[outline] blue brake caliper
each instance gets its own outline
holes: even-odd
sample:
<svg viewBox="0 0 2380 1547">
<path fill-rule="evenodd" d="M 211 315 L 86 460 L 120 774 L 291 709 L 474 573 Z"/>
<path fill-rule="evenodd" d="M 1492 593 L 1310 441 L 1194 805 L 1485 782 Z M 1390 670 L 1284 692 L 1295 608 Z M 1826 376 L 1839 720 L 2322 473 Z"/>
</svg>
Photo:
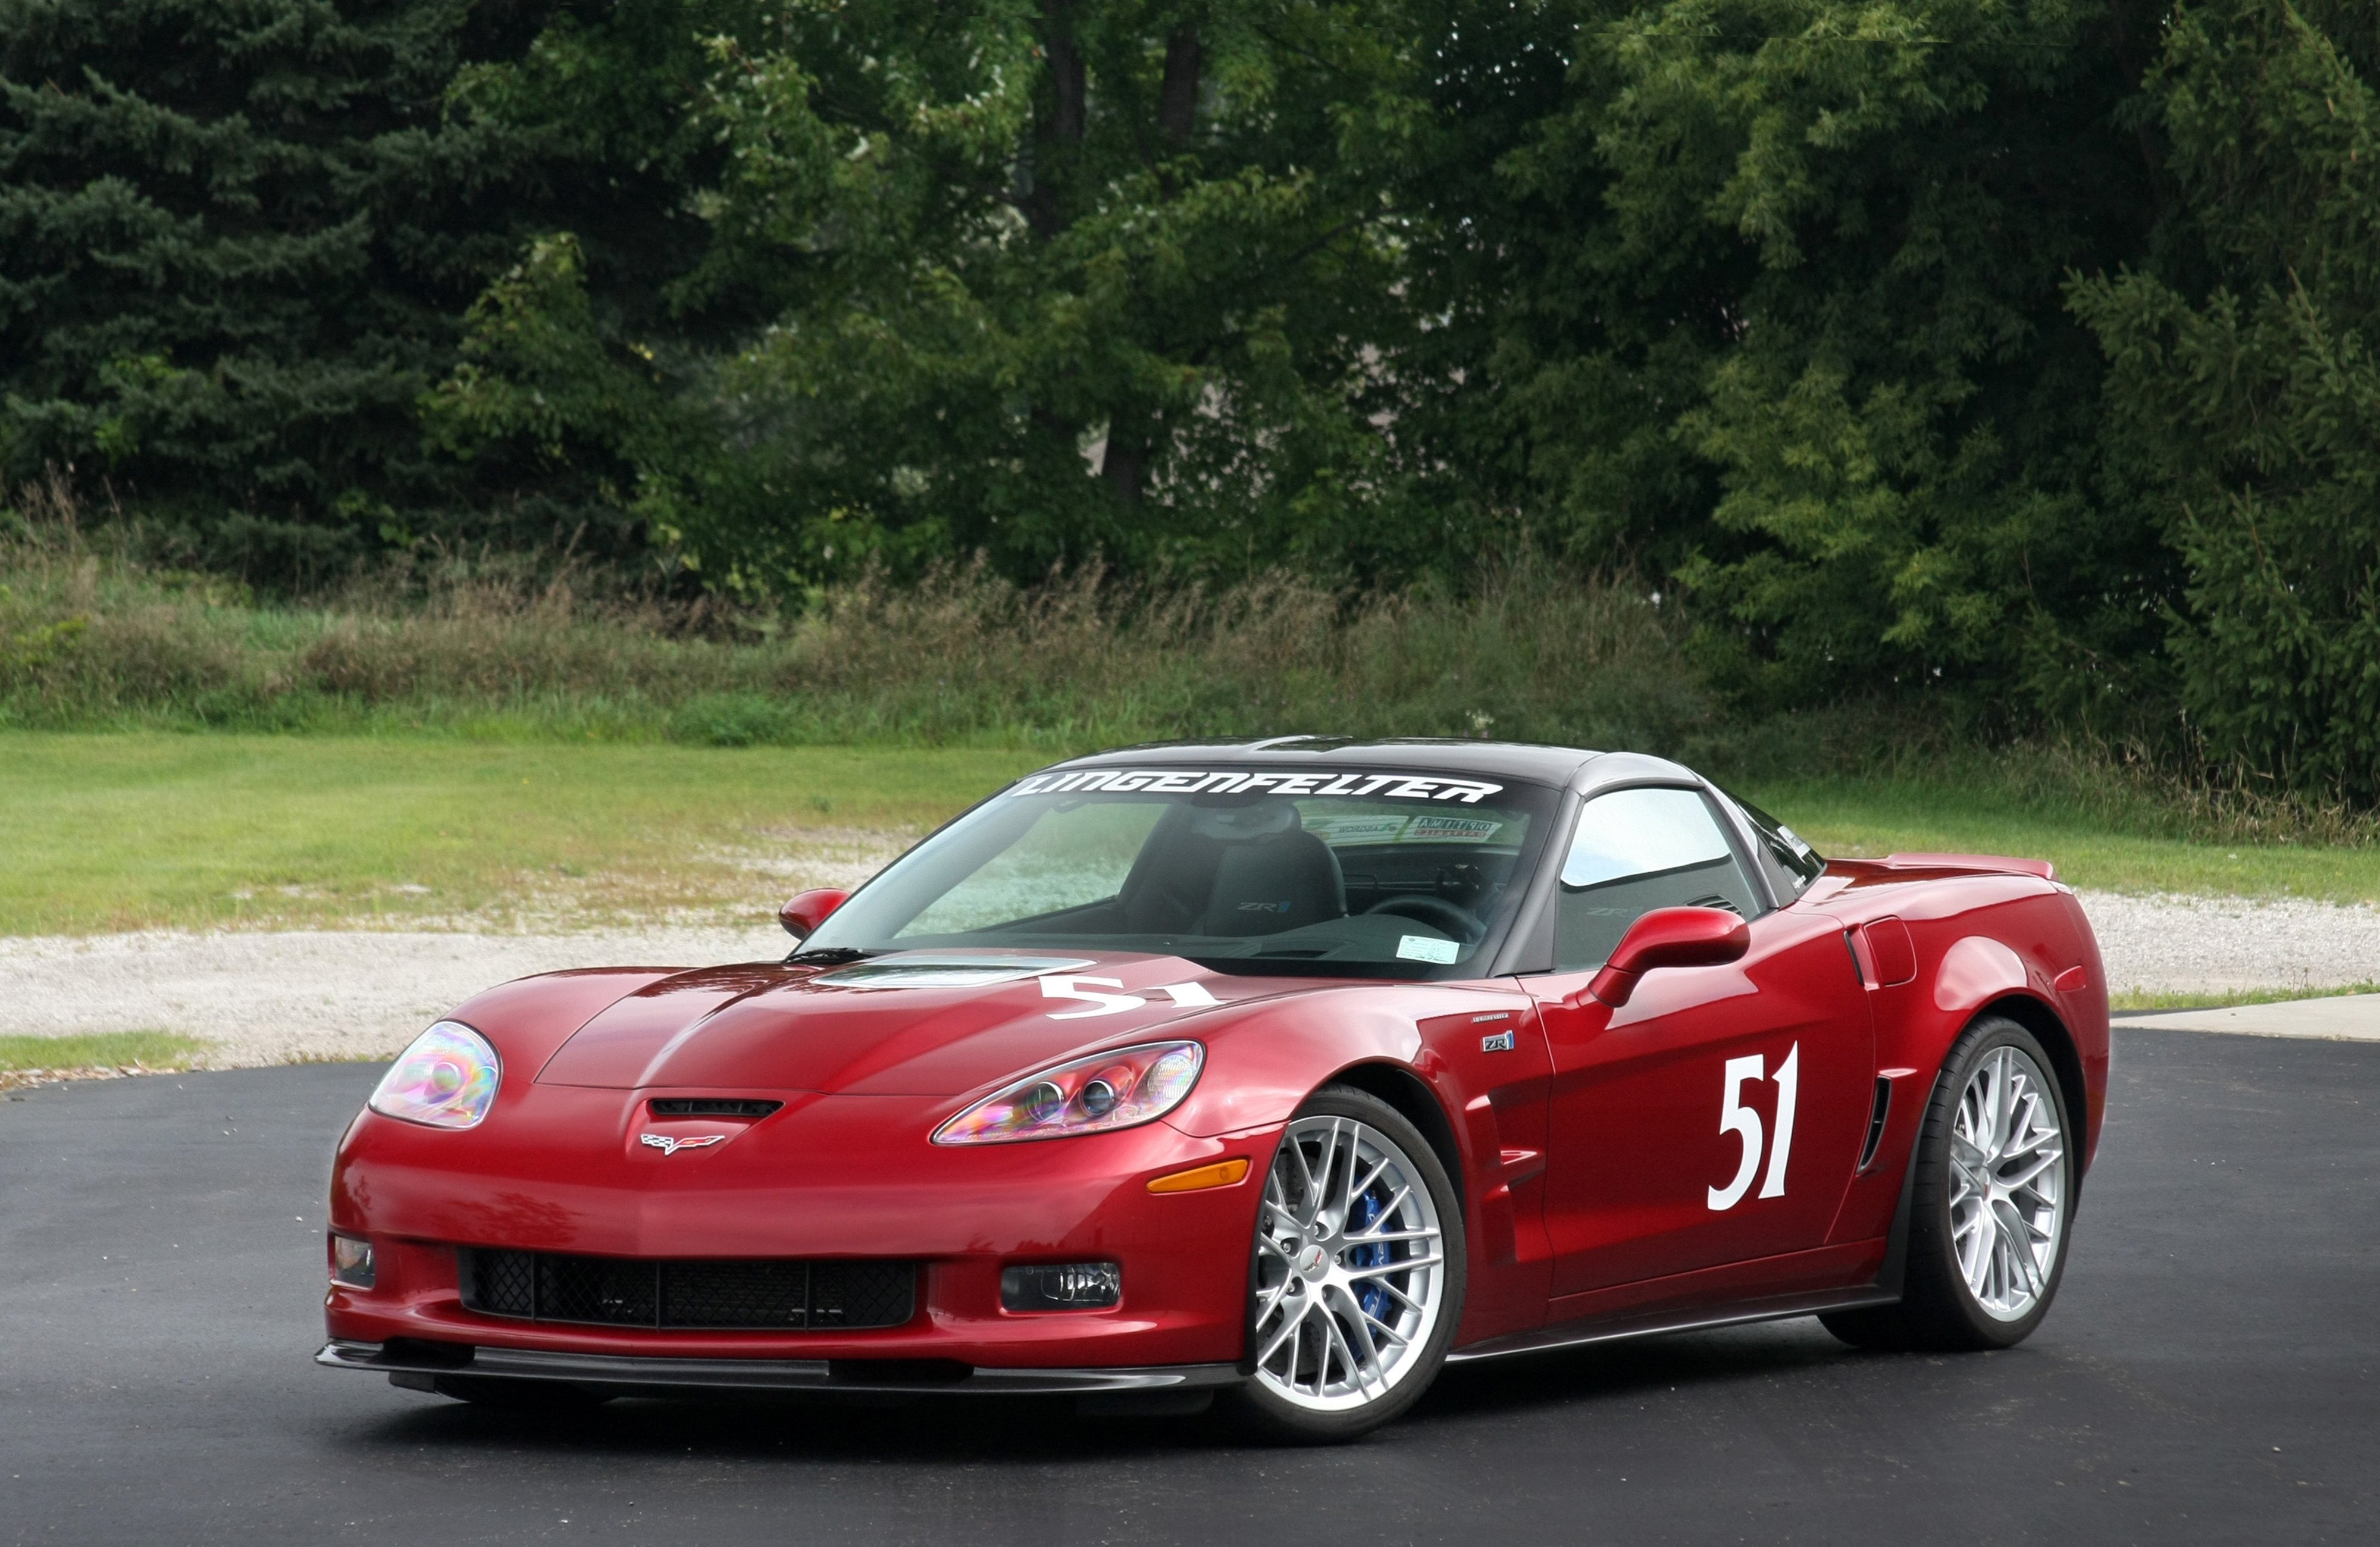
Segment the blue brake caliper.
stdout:
<svg viewBox="0 0 2380 1547">
<path fill-rule="evenodd" d="M 1377 1194 L 1378 1184 L 1356 1200 L 1351 1209 L 1344 1233 L 1353 1234 L 1370 1229 L 1380 1216 L 1382 1204 Z M 1366 1314 L 1390 1325 L 1388 1291 L 1376 1281 L 1368 1281 L 1356 1298 Z M 1368 1268 L 1384 1265 L 1392 1260 L 1390 1243 L 1376 1243 L 1355 1247 L 1350 1257 L 1351 1266 Z"/>
</svg>

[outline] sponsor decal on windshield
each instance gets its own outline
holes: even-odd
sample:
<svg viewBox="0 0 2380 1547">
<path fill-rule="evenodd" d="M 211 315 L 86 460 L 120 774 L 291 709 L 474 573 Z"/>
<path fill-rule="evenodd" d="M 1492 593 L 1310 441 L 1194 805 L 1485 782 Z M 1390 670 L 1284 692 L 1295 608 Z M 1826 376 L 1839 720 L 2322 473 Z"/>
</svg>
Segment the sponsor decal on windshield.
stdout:
<svg viewBox="0 0 2380 1547">
<path fill-rule="evenodd" d="M 1344 814 L 1327 812 L 1305 812 L 1303 827 L 1335 847 L 1406 844 L 1441 844 L 1490 845 L 1514 822 L 1482 817 L 1464 817 L 1432 812 L 1410 815 L 1396 812 Z"/>
<path fill-rule="evenodd" d="M 1027 777 L 1011 789 L 1012 796 L 1100 791 L 1108 793 L 1140 791 L 1155 794 L 1240 794 L 1261 792 L 1281 796 L 1328 796 L 1419 800 L 1452 800 L 1472 805 L 1505 787 L 1500 784 L 1454 777 L 1359 774 L 1295 774 L 1228 770 L 1217 771 L 1129 769 L 1085 771 Z"/>
</svg>

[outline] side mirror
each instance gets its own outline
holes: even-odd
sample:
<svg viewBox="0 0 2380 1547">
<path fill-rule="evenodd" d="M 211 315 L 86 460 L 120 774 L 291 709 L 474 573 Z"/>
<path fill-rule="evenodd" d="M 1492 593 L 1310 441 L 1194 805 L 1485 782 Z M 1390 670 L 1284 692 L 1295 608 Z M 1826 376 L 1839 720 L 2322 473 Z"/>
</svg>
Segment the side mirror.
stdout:
<svg viewBox="0 0 2380 1547">
<path fill-rule="evenodd" d="M 847 899 L 850 894 L 847 890 L 833 888 L 815 888 L 797 894 L 783 905 L 778 914 L 782 926 L 798 942 L 808 937 Z"/>
<path fill-rule="evenodd" d="M 1591 995 L 1614 1007 L 1626 1005 L 1643 973 L 1659 968 L 1720 965 L 1739 960 L 1748 950 L 1750 940 L 1747 924 L 1734 913 L 1712 907 L 1677 907 L 1652 910 L 1637 918 L 1589 986 Z"/>
</svg>

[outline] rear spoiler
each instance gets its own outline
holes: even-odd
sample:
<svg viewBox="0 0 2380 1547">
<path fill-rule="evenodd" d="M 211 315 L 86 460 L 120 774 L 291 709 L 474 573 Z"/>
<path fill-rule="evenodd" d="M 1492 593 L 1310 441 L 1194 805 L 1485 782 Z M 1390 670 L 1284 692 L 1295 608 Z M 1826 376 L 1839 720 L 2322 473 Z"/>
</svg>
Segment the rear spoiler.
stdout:
<svg viewBox="0 0 2380 1547">
<path fill-rule="evenodd" d="M 1924 852 L 1891 853 L 1879 861 L 1868 861 L 1893 870 L 2029 874 L 2052 883 L 2058 879 L 2054 864 L 2046 860 L 1974 854 Z"/>
</svg>

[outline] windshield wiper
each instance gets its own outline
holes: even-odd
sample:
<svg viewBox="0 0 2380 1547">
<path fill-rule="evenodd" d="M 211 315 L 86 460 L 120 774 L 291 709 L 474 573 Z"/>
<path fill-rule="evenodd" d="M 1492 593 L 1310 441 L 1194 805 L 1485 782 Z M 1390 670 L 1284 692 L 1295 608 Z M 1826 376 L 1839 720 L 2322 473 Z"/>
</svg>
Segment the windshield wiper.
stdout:
<svg viewBox="0 0 2380 1547">
<path fill-rule="evenodd" d="M 796 950 L 785 959 L 788 965 L 814 965 L 826 966 L 842 965 L 868 958 L 882 954 L 879 950 L 847 947 L 837 947 L 806 951 Z"/>
</svg>

